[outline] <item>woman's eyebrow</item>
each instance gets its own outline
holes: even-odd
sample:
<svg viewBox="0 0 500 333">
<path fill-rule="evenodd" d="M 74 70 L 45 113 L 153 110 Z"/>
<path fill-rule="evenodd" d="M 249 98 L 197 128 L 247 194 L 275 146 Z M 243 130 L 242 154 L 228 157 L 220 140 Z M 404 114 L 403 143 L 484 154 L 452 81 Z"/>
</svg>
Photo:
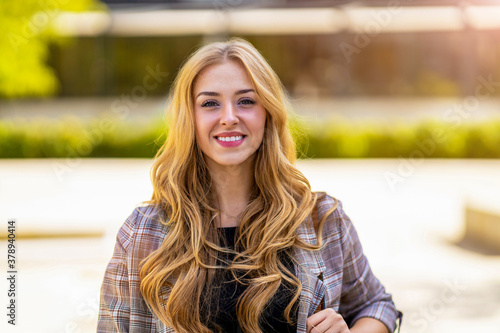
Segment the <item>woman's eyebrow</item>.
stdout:
<svg viewBox="0 0 500 333">
<path fill-rule="evenodd" d="M 220 94 L 216 92 L 210 92 L 206 91 L 208 92 L 200 92 L 196 97 L 197 99 L 200 95 L 213 96 L 220 96 Z"/>
<path fill-rule="evenodd" d="M 220 93 L 216 92 L 206 91 L 202 92 L 200 92 L 196 97 L 197 99 L 200 95 L 213 96 L 220 96 Z M 236 90 L 235 95 L 239 95 L 244 94 L 250 92 L 255 92 L 255 90 L 253 89 L 243 89 L 238 91 L 237 92 Z"/>
<path fill-rule="evenodd" d="M 251 92 L 255 92 L 255 90 L 253 89 L 242 89 L 244 90 L 240 90 L 235 93 L 235 95 L 245 94 L 246 93 Z"/>
</svg>

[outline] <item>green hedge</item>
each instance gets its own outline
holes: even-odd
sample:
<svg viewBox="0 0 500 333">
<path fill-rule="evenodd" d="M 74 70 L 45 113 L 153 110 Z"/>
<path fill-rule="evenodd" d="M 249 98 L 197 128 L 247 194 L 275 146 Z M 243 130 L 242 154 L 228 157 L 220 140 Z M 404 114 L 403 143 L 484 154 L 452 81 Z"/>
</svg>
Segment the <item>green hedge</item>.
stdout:
<svg viewBox="0 0 500 333">
<path fill-rule="evenodd" d="M 66 118 L 58 121 L 42 119 L 26 122 L 0 122 L 0 158 L 50 158 L 73 157 L 152 157 L 164 141 L 166 132 L 164 121 L 160 119 L 144 125 L 139 123 L 125 122 L 117 118 L 104 117 L 87 122 L 77 118 Z"/>
<path fill-rule="evenodd" d="M 500 120 L 477 123 L 464 123 L 458 124 L 446 122 L 426 121 L 414 124 L 400 123 L 383 124 L 379 123 L 351 123 L 341 119 L 336 119 L 320 124 L 307 124 L 304 128 L 305 135 L 300 136 L 298 140 L 299 149 L 304 157 L 311 158 L 330 158 L 334 157 L 349 158 L 388 158 L 407 157 L 418 158 L 422 157 L 441 158 L 500 158 Z"/>
<path fill-rule="evenodd" d="M 299 158 L 393 158 L 401 157 L 468 158 L 500 158 L 500 120 L 477 123 L 466 123 L 460 124 L 432 121 L 428 121 L 414 124 L 353 123 L 340 118 L 320 123 L 307 123 L 295 120 L 290 123 L 299 148 Z M 102 117 L 86 123 L 78 118 L 67 118 L 60 120 L 39 119 L 26 122 L 16 122 L 0 121 L 0 158 L 129 157 L 152 157 L 164 141 L 166 133 L 164 120 L 158 119 L 147 123 L 133 122 L 126 122 L 119 119 Z"/>
</svg>

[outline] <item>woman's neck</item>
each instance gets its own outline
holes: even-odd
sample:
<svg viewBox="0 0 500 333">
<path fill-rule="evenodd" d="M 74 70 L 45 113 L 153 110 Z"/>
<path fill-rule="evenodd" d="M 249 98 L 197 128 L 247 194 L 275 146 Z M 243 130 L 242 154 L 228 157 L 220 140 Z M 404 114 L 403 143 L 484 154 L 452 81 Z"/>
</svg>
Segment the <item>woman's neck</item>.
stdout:
<svg viewBox="0 0 500 333">
<path fill-rule="evenodd" d="M 214 188 L 214 204 L 220 211 L 218 223 L 219 227 L 237 226 L 239 223 L 239 218 L 242 212 L 248 204 L 254 185 L 254 179 L 253 168 L 249 168 L 244 166 L 228 166 L 213 168 L 210 170 Z"/>
</svg>

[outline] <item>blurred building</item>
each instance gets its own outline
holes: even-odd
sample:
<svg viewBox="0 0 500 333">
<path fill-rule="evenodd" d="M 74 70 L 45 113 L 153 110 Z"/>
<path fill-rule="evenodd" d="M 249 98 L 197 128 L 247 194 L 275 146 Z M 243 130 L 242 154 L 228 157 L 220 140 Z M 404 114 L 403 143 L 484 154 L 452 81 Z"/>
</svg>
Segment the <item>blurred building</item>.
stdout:
<svg viewBox="0 0 500 333">
<path fill-rule="evenodd" d="M 150 95 L 164 95 L 180 65 L 187 55 L 204 42 L 238 36 L 248 39 L 264 54 L 283 81 L 287 89 L 295 96 L 319 97 L 372 95 L 418 96 L 456 96 L 473 94 L 479 76 L 500 78 L 500 3 L 493 1 L 477 0 L 465 2 L 442 0 L 402 1 L 372 1 L 238 0 L 153 0 L 143 1 L 121 0 L 105 0 L 109 13 L 63 14 L 58 19 L 55 26 L 62 35 L 73 37 L 66 43 L 60 43 L 52 47 L 50 60 L 61 82 L 61 96 L 113 96 L 128 92 L 142 82 L 148 68 L 159 68 L 170 77 L 152 91 Z"/>
</svg>

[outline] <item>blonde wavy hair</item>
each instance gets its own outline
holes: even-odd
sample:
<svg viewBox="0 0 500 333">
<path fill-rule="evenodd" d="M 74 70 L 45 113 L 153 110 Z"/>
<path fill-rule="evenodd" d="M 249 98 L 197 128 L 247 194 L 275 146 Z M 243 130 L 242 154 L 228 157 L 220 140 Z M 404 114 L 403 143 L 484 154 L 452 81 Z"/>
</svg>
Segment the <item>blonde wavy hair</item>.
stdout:
<svg viewBox="0 0 500 333">
<path fill-rule="evenodd" d="M 292 324 L 291 312 L 301 293 L 301 281 L 280 262 L 278 252 L 298 247 L 310 250 L 319 250 L 321 243 L 320 235 L 316 246 L 306 243 L 297 238 L 297 231 L 301 223 L 308 221 L 317 200 L 317 195 L 311 191 L 309 182 L 295 166 L 296 148 L 288 127 L 287 110 L 289 104 L 285 91 L 278 77 L 263 57 L 250 43 L 236 37 L 224 42 L 211 43 L 202 47 L 188 58 L 180 70 L 175 80 L 168 109 L 169 122 L 169 132 L 165 142 L 156 155 L 151 174 L 154 190 L 150 203 L 156 205 L 166 214 L 161 222 L 167 226 L 168 232 L 161 246 L 142 261 L 140 269 L 141 292 L 150 309 L 168 326 L 180 333 L 197 332 L 212 332 L 207 325 L 207 317 L 201 315 L 206 299 L 203 295 L 211 287 L 216 270 L 224 268 L 216 264 L 219 252 L 234 252 L 220 245 L 215 221 L 218 211 L 212 201 L 213 185 L 203 154 L 196 142 L 192 92 L 194 83 L 199 73 L 209 66 L 235 60 L 246 69 L 258 97 L 267 112 L 263 141 L 256 153 L 254 173 L 255 185 L 250 201 L 241 214 L 235 249 L 235 259 L 227 264 L 235 279 L 248 286 L 237 302 L 237 314 L 240 325 L 245 333 L 262 333 L 259 323 L 261 315 L 282 282 L 286 282 L 295 288 L 293 298 L 285 311 L 285 318 Z M 318 225 L 320 230 L 329 213 L 325 215 Z"/>
</svg>

